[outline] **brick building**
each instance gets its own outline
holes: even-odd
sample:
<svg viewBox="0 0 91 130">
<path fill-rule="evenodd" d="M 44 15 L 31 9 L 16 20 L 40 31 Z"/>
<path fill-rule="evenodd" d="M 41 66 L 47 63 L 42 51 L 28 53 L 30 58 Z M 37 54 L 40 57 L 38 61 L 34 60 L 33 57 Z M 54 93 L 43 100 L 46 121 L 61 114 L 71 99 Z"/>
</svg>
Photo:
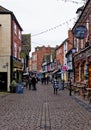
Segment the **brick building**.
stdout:
<svg viewBox="0 0 91 130">
<path fill-rule="evenodd" d="M 71 44 L 72 40 L 71 30 L 68 31 L 69 39 L 68 38 L 64 40 L 62 44 L 56 48 L 56 66 L 58 67 L 56 67 L 58 71 L 60 71 L 62 79 L 64 79 L 66 82 L 67 78 L 67 68 L 68 70 L 67 65 L 67 61 L 66 54 L 72 47 L 72 42 Z"/>
<path fill-rule="evenodd" d="M 21 80 L 22 72 L 22 64 L 20 56 L 21 48 L 21 37 L 22 29 L 15 16 L 12 12 L 1 6 L 0 7 L 0 26 L 1 24 L 0 29 L 0 90 L 9 91 L 9 86 L 12 79 L 15 78 L 19 80 Z"/>
<path fill-rule="evenodd" d="M 53 49 L 49 46 L 47 47 L 43 46 L 41 47 L 37 47 L 35 48 L 35 52 L 32 53 L 32 70 L 35 71 L 40 72 L 41 70 L 41 66 L 43 61 L 43 57 L 46 55 L 50 55 L 51 53 L 51 49 Z"/>
<path fill-rule="evenodd" d="M 74 47 L 78 49 L 75 51 L 77 51 L 74 56 L 74 60 L 75 72 L 75 82 L 77 81 L 81 82 L 85 82 L 86 79 L 87 81 L 87 83 L 90 88 L 91 86 L 91 0 L 88 0 L 80 15 L 79 16 L 78 20 L 77 21 L 72 30 L 74 35 Z M 79 31 L 79 34 L 82 34 L 80 35 L 75 35 L 77 34 L 76 30 L 80 25 L 80 27 L 83 31 L 83 27 L 88 30 L 87 31 L 85 34 L 85 35 L 81 35 L 83 34 L 84 30 L 83 32 Z M 78 36 L 80 37 L 77 37 Z"/>
</svg>

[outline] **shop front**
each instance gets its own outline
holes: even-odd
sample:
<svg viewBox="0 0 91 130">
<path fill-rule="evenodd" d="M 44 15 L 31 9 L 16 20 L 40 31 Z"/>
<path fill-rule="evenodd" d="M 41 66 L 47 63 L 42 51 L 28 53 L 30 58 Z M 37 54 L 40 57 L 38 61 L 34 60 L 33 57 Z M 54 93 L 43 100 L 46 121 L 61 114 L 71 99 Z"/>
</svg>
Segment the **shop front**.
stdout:
<svg viewBox="0 0 91 130">
<path fill-rule="evenodd" d="M 91 88 L 91 56 L 90 54 L 89 61 L 89 66 L 88 64 L 89 68 L 88 71 L 89 75 L 88 80 L 89 87 Z"/>
<path fill-rule="evenodd" d="M 14 57 L 12 59 L 13 63 L 12 66 L 13 64 L 12 75 L 12 79 L 15 78 L 17 82 L 18 82 L 22 81 L 23 67 L 23 63 L 22 65 L 21 60 L 18 59 Z"/>
<path fill-rule="evenodd" d="M 79 82 L 77 81 L 87 83 L 88 87 L 91 87 L 91 59 L 90 61 L 91 53 L 91 47 L 90 46 L 86 48 L 79 53 L 74 56 L 74 60 L 75 72 L 75 82 Z"/>
</svg>

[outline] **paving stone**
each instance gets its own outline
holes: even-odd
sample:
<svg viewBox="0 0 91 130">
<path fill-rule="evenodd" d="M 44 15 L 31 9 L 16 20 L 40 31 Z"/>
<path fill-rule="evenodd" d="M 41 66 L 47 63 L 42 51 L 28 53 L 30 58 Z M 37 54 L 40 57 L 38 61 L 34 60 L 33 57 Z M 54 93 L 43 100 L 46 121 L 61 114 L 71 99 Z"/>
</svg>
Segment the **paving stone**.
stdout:
<svg viewBox="0 0 91 130">
<path fill-rule="evenodd" d="M 91 128 L 91 104 L 89 104 L 81 98 L 74 95 L 70 96 L 68 90 L 66 89 L 60 91 L 59 90 L 57 95 L 55 95 L 53 93 L 53 88 L 51 83 L 48 85 L 41 85 L 39 82 L 37 85 L 37 91 L 29 91 L 28 89 L 24 89 L 24 93 L 22 94 L 8 94 L 0 96 L 0 130 L 90 130 Z"/>
</svg>

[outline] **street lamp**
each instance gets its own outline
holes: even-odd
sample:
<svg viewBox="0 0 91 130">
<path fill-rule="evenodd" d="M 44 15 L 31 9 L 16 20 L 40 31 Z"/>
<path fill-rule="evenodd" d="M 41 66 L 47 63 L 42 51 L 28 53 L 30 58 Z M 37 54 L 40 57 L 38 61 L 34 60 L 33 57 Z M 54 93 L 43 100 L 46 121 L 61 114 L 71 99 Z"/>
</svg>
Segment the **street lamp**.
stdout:
<svg viewBox="0 0 91 130">
<path fill-rule="evenodd" d="M 76 53 L 76 48 L 72 48 L 72 54 Z"/>
<path fill-rule="evenodd" d="M 71 53 L 72 51 L 72 62 L 73 74 L 74 79 L 75 79 L 75 73 L 74 60 L 74 55 L 76 52 L 76 48 L 72 48 Z M 73 80 L 73 81 L 74 81 L 75 80 Z"/>
</svg>

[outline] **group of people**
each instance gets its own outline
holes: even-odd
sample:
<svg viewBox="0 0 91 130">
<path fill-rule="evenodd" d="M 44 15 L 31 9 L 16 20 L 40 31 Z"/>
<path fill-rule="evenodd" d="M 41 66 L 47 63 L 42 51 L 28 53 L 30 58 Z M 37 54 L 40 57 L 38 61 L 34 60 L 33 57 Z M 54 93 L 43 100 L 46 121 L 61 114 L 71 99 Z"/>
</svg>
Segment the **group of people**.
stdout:
<svg viewBox="0 0 91 130">
<path fill-rule="evenodd" d="M 55 76 L 52 83 L 53 83 L 54 94 L 58 94 L 58 90 L 61 90 L 59 89 L 63 90 L 64 88 L 64 83 L 62 79 L 60 84 L 57 77 L 58 76 Z M 28 77 L 27 86 L 26 84 L 27 88 L 29 85 L 29 90 L 37 90 L 36 87 L 37 80 L 36 75 L 33 75 Z M 73 82 L 73 78 L 72 77 L 68 80 L 69 92 L 69 96 L 73 95 L 72 94 L 72 88 Z M 49 80 L 49 77 L 44 78 L 46 79 L 42 79 L 41 83 L 42 81 L 42 84 L 48 84 Z"/>
<path fill-rule="evenodd" d="M 46 85 L 47 84 L 48 85 L 50 78 L 49 80 L 49 76 L 46 76 L 41 78 L 41 83 Z"/>
<path fill-rule="evenodd" d="M 29 90 L 37 90 L 36 87 L 37 80 L 35 75 L 30 76 L 28 77 L 26 87 L 29 87 Z"/>
</svg>

